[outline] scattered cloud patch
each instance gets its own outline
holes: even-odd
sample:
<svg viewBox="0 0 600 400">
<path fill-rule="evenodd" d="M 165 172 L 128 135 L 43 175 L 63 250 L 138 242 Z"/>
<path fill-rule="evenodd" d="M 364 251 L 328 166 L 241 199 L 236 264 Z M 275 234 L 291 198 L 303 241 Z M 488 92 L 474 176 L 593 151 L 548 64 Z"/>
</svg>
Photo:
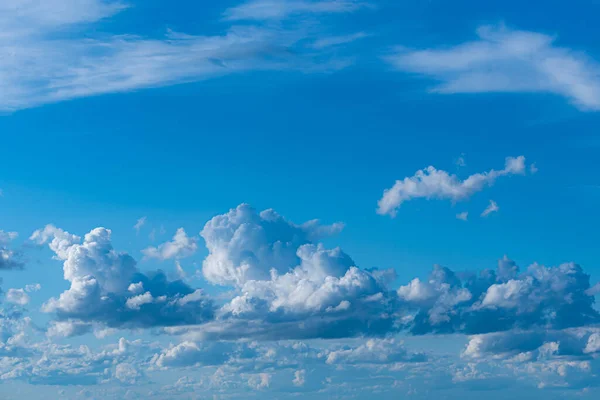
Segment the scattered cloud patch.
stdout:
<svg viewBox="0 0 600 400">
<path fill-rule="evenodd" d="M 267 373 L 261 373 L 259 374 L 253 375 L 249 378 L 248 383 L 249 386 L 254 389 L 257 390 L 265 389 L 269 387 L 271 383 L 271 375 Z"/>
<path fill-rule="evenodd" d="M 41 290 L 41 285 L 38 283 L 34 283 L 36 284 L 29 284 L 25 286 L 25 291 L 29 293 L 34 292 Z"/>
<path fill-rule="evenodd" d="M 595 299 L 586 292 L 590 289 L 589 277 L 578 264 L 567 263 L 554 267 L 549 267 L 533 264 L 522 273 L 513 261 L 505 257 L 499 261 L 496 270 L 483 270 L 476 274 L 458 274 L 445 267 L 436 266 L 427 281 L 415 279 L 408 284 L 400 287 L 397 292 L 400 299 L 405 302 L 404 306 L 415 311 L 408 313 L 405 321 L 407 329 L 416 334 L 461 332 L 471 334 L 508 331 L 514 329 L 530 329 L 542 327 L 556 330 L 588 326 L 598 323 L 600 316 L 594 305 Z"/>
<path fill-rule="evenodd" d="M 8 247 L 11 242 L 18 237 L 18 232 L 7 232 L 0 230 L 0 270 L 21 269 L 24 267 L 23 255 L 21 251 L 13 250 Z"/>
</svg>

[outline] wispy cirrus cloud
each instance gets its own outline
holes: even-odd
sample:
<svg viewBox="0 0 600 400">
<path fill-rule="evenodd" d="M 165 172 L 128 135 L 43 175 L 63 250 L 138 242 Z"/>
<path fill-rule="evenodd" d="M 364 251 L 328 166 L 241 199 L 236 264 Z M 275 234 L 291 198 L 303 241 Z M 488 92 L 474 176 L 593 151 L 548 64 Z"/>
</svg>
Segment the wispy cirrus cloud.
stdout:
<svg viewBox="0 0 600 400">
<path fill-rule="evenodd" d="M 318 49 L 322 49 L 349 43 L 365 38 L 369 36 L 366 32 L 358 32 L 357 33 L 346 35 L 326 37 L 316 40 L 313 44 L 313 48 Z"/>
<path fill-rule="evenodd" d="M 432 92 L 445 94 L 462 93 L 507 92 L 539 92 L 556 94 L 565 97 L 581 110 L 600 111 L 600 64 L 582 53 L 555 44 L 556 38 L 542 33 L 514 30 L 501 26 L 483 26 L 478 29 L 476 40 L 449 47 L 432 48 L 419 50 L 401 48 L 387 58 L 388 62 L 399 71 L 420 74 L 440 82 L 432 88 Z"/>
<path fill-rule="evenodd" d="M 133 228 L 136 232 L 138 234 L 143 226 L 145 225 L 147 221 L 147 217 L 146 216 L 142 216 L 144 217 L 139 218 Z"/>
<path fill-rule="evenodd" d="M 366 2 L 351 0 L 252 0 L 244 3 L 238 6 L 227 9 L 224 13 L 225 19 L 233 21 L 238 20 L 280 20 L 292 16 L 302 14 L 317 14 L 346 13 L 355 11 L 368 5 Z"/>
<path fill-rule="evenodd" d="M 495 201 L 491 200 L 490 200 L 489 204 L 486 208 L 481 214 L 482 217 L 486 217 L 490 214 L 499 211 L 499 207 Z"/>
<path fill-rule="evenodd" d="M 315 55 L 315 49 L 301 42 L 306 39 L 317 40 L 322 36 L 313 29 L 287 28 L 263 25 L 260 18 L 252 18 L 256 23 L 235 25 L 234 21 L 241 19 L 245 7 L 253 7 L 251 2 L 227 11 L 231 17 L 224 24 L 224 33 L 216 35 L 187 34 L 169 31 L 162 37 L 147 37 L 131 34 L 95 33 L 93 29 L 95 25 L 127 8 L 127 3 L 110 0 L 63 0 L 37 1 L 11 0 L 0 4 L 0 111 L 11 111 L 75 98 L 197 81 L 250 70 L 297 70 L 315 72 L 330 71 L 345 67 L 348 63 L 320 51 Z M 283 15 L 322 12 L 350 12 L 359 8 L 354 2 L 294 2 L 278 1 L 270 4 Z"/>
</svg>

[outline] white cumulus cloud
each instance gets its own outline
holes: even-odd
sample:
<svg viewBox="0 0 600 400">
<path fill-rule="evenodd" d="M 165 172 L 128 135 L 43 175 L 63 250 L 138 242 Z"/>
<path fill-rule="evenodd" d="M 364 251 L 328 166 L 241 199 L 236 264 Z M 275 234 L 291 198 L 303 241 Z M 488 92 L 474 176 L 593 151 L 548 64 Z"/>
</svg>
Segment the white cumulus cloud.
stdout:
<svg viewBox="0 0 600 400">
<path fill-rule="evenodd" d="M 503 170 L 491 170 L 487 172 L 473 174 L 464 180 L 460 180 L 457 176 L 430 166 L 422 170 L 417 171 L 413 176 L 396 181 L 392 187 L 385 190 L 382 197 L 378 203 L 378 214 L 395 216 L 397 211 L 404 202 L 417 198 L 434 199 L 447 199 L 455 202 L 465 200 L 481 190 L 486 186 L 493 184 L 497 178 L 504 176 L 525 174 L 525 156 L 507 157 Z"/>
</svg>

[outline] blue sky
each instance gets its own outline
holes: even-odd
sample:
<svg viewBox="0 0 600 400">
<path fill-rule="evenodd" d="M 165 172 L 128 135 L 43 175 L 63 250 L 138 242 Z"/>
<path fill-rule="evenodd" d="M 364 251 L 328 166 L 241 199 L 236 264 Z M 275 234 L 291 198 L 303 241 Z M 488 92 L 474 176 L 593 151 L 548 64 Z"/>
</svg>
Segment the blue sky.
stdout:
<svg viewBox="0 0 600 400">
<path fill-rule="evenodd" d="M 598 1 L 545 2 L 274 0 L 195 2 L 85 0 L 5 1 L 0 5 L 0 128 L 3 150 L 0 159 L 0 397 L 201 399 L 206 398 L 366 398 L 370 396 L 457 399 L 543 396 L 549 398 L 597 398 L 600 348 L 598 235 L 600 84 L 600 29 L 591 17 L 600 11 Z"/>
</svg>

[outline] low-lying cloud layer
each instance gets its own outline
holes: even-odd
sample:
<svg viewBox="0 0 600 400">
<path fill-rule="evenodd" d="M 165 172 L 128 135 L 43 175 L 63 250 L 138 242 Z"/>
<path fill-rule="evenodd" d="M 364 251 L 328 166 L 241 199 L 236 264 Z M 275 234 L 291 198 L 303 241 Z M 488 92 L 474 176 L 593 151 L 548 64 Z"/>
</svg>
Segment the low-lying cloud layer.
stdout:
<svg viewBox="0 0 600 400">
<path fill-rule="evenodd" d="M 286 220 L 273 210 L 258 212 L 245 203 L 207 222 L 201 233 L 209 252 L 203 263 L 202 272 L 206 281 L 232 289 L 229 299 L 211 299 L 202 288 L 195 289 L 180 280 L 170 281 L 162 271 L 142 274 L 131 256 L 112 249 L 110 229 L 100 228 L 93 229 L 83 239 L 50 225 L 34 233 L 30 238 L 40 244 L 48 243 L 56 258 L 63 261 L 64 277 L 72 286 L 58 297 L 49 299 L 41 309 L 55 316 L 52 334 L 66 336 L 86 333 L 97 325 L 115 328 L 164 328 L 167 333 L 183 335 L 194 340 L 230 340 L 245 339 L 276 340 L 353 337 L 358 336 L 380 337 L 401 332 L 409 332 L 415 335 L 449 333 L 479 334 L 514 330 L 549 329 L 557 330 L 589 326 L 600 322 L 590 278 L 579 265 L 572 263 L 551 267 L 534 264 L 523 271 L 513 261 L 504 256 L 495 269 L 486 269 L 476 273 L 456 272 L 442 266 L 435 266 L 428 279 L 417 278 L 395 289 L 390 286 L 395 276 L 393 270 L 362 269 L 340 248 L 327 249 L 318 239 L 339 233 L 343 224 L 323 225 L 315 220 L 299 225 Z M 187 236 L 181 228 L 173 241 L 143 252 L 166 260 L 196 249 L 196 238 Z M 10 292 L 10 302 L 28 304 L 27 293 L 15 289 Z M 514 170 L 515 160 L 511 158 L 505 171 Z"/>
<path fill-rule="evenodd" d="M 70 287 L 60 295 L 44 301 L 42 308 L 52 319 L 46 326 L 38 326 L 27 314 L 33 294 L 40 296 L 40 284 L 7 289 L 0 315 L 0 380 L 49 385 L 74 384 L 91 387 L 109 382 L 131 388 L 168 369 L 202 374 L 203 379 L 182 378 L 155 391 L 157 398 L 220 390 L 278 390 L 282 378 L 297 392 L 332 394 L 348 382 L 341 374 L 367 375 L 377 380 L 384 371 L 394 377 L 384 386 L 409 393 L 415 389 L 400 383 L 406 379 L 426 389 L 428 376 L 437 376 L 436 385 L 493 385 L 497 376 L 531 376 L 533 380 L 522 387 L 560 385 L 576 388 L 589 387 L 599 369 L 596 357 L 600 354 L 599 315 L 595 307 L 596 286 L 590 285 L 590 278 L 578 264 L 566 263 L 552 268 L 534 264 L 522 270 L 515 262 L 504 256 L 495 268 L 473 272 L 455 271 L 436 265 L 427 279 L 417 278 L 395 287 L 395 271 L 361 268 L 341 248 L 328 248 L 320 241 L 341 232 L 343 224 L 326 225 L 314 220 L 299 225 L 287 220 L 272 210 L 258 211 L 245 203 L 208 221 L 198 236 L 180 229 L 171 241 L 141 252 L 147 259 L 174 260 L 182 271 L 178 259 L 192 255 L 203 238 L 208 250 L 201 272 L 211 287 L 195 288 L 180 280 L 169 280 L 164 272 L 141 272 L 132 256 L 113 248 L 110 229 L 96 228 L 80 237 L 49 224 L 31 235 L 30 241 L 49 247 L 55 260 L 63 263 L 63 274 Z M 457 361 L 405 345 L 401 338 L 442 334 L 469 335 Z M 134 333 L 142 328 L 161 334 L 154 343 L 124 339 L 99 349 L 58 344 L 66 338 L 93 333 L 102 341 L 117 332 Z M 223 287 L 228 291 L 211 297 L 206 293 Z M 175 343 L 165 343 L 165 338 L 177 339 Z M 337 378 L 323 381 L 324 374 Z"/>
</svg>

